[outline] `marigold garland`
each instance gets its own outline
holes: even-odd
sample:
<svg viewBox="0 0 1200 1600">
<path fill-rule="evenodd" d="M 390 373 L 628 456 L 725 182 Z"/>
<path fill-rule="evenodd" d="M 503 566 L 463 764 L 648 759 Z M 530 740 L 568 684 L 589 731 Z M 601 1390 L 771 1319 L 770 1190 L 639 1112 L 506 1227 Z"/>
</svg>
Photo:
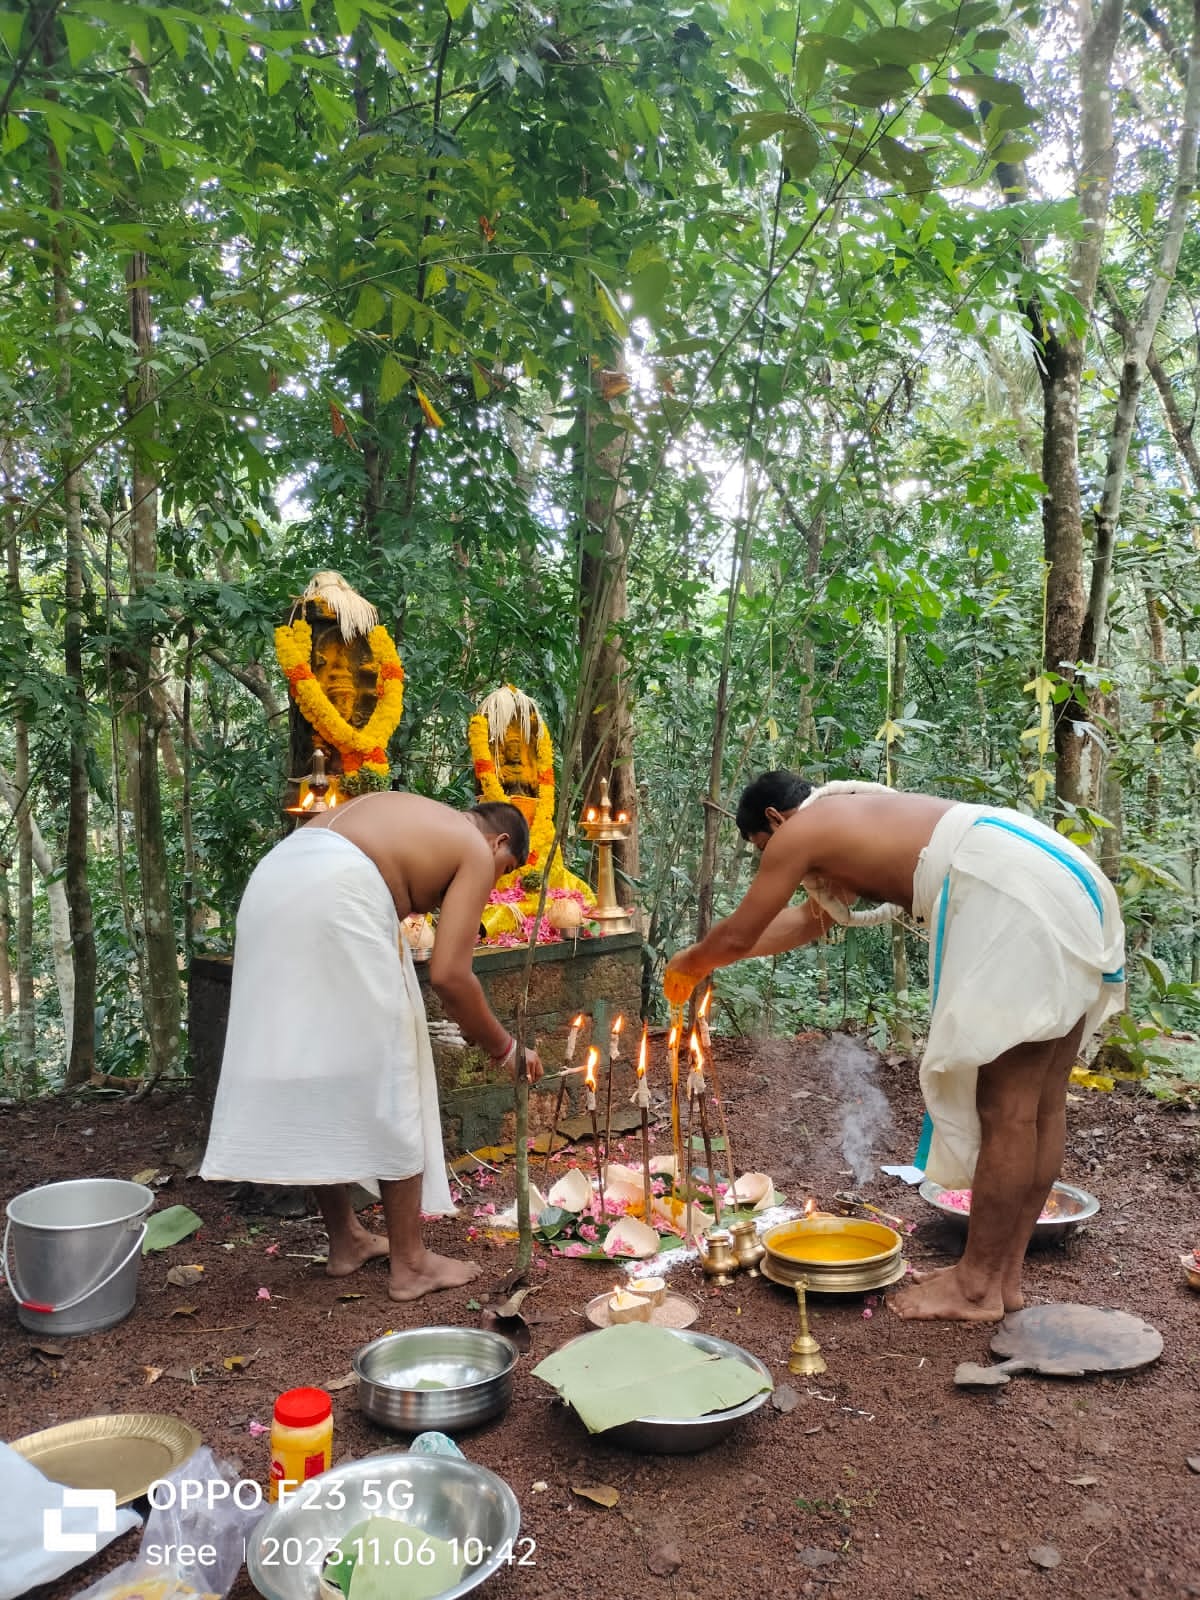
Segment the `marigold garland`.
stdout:
<svg viewBox="0 0 1200 1600">
<path fill-rule="evenodd" d="M 379 702 L 364 728 L 355 728 L 333 706 L 311 668 L 312 628 L 302 616 L 290 625 L 275 628 L 276 655 L 295 702 L 317 736 L 337 749 L 347 776 L 364 767 L 386 778 L 389 772 L 386 748 L 403 715 L 404 673 L 400 658 L 385 626 L 377 625 L 367 635 L 370 658 L 377 669 L 376 693 Z"/>
<path fill-rule="evenodd" d="M 490 940 L 528 939 L 531 935 L 533 915 L 540 898 L 540 882 L 532 888 L 523 880 L 532 868 L 537 875 L 545 874 L 549 893 L 560 891 L 577 892 L 586 908 L 595 903 L 590 887 L 567 870 L 560 850 L 552 853 L 555 834 L 555 782 L 552 740 L 543 718 L 539 715 L 535 754 L 538 792 L 529 817 L 530 800 L 525 796 L 507 794 L 498 776 L 494 754 L 490 745 L 487 718 L 479 712 L 468 721 L 468 739 L 481 799 L 490 802 L 516 804 L 530 822 L 530 850 L 526 863 L 498 881 L 482 919 Z M 557 942 L 561 937 L 543 916 L 537 942 Z"/>
</svg>

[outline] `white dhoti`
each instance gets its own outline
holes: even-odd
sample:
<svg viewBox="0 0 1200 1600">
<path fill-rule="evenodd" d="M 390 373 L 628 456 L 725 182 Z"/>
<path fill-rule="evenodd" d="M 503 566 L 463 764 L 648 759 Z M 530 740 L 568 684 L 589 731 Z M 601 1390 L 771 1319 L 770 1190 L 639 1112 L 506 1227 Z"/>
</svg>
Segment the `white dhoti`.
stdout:
<svg viewBox="0 0 1200 1600">
<path fill-rule="evenodd" d="M 1085 1041 L 1124 1001 L 1124 927 L 1113 887 L 1087 855 L 1045 825 L 1019 812 L 959 804 L 943 815 L 920 858 L 914 880 L 913 913 L 928 926 L 930 947 L 931 1023 L 919 1079 L 934 1131 L 925 1168 L 931 1180 L 950 1188 L 970 1185 L 981 1140 L 975 1090 L 979 1068 L 1019 1044 L 1061 1038 L 1083 1017 Z"/>
<path fill-rule="evenodd" d="M 401 1180 L 423 1175 L 421 1209 L 430 1214 L 453 1213 L 444 1157 L 433 1059 L 419 984 L 388 888 L 373 861 L 346 838 L 326 829 L 300 829 L 269 852 L 252 874 L 239 909 L 228 1029 L 209 1139 L 200 1175 L 206 1179 L 306 1185 Z"/>
</svg>

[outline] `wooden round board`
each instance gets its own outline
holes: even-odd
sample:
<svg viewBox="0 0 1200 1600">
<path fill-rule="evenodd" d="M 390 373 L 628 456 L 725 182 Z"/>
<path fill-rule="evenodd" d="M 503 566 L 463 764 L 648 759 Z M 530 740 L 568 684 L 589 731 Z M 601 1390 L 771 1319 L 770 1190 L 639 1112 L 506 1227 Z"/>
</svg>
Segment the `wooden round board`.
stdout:
<svg viewBox="0 0 1200 1600">
<path fill-rule="evenodd" d="M 1153 1363 L 1163 1351 L 1162 1334 L 1139 1317 L 1112 1308 L 1067 1304 L 1031 1306 L 1006 1316 L 991 1340 L 991 1351 L 1005 1359 L 1000 1365 L 984 1366 L 970 1362 L 961 1364 L 954 1375 L 956 1384 L 990 1386 L 1007 1383 L 1011 1375 L 1024 1372 L 1076 1377 L 1088 1374 L 1133 1371 Z"/>
<path fill-rule="evenodd" d="M 653 1308 L 649 1321 L 651 1325 L 677 1330 L 687 1328 L 695 1322 L 700 1312 L 696 1304 L 684 1296 L 668 1291 L 662 1304 Z M 596 1328 L 606 1328 L 611 1326 L 608 1310 L 608 1303 L 612 1296 L 612 1290 L 591 1299 L 586 1309 L 587 1320 Z"/>
</svg>

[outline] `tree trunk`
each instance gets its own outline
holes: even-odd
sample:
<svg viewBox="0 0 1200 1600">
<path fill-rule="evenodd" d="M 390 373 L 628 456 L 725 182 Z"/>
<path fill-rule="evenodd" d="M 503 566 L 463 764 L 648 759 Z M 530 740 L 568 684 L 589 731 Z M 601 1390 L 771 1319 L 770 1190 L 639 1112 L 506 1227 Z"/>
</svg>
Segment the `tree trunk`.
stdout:
<svg viewBox="0 0 1200 1600">
<path fill-rule="evenodd" d="M 1177 267 L 1196 184 L 1198 137 L 1200 133 L 1200 0 L 1192 0 L 1193 22 L 1184 103 L 1177 153 L 1174 192 L 1159 251 L 1158 263 L 1134 320 L 1123 327 L 1124 350 L 1117 405 L 1110 433 L 1104 486 L 1095 517 L 1095 540 L 1089 596 L 1080 649 L 1081 658 L 1091 661 L 1098 656 L 1111 579 L 1111 570 L 1129 452 L 1136 418 L 1137 404 L 1150 350 Z"/>
<path fill-rule="evenodd" d="M 180 1046 L 181 1000 L 177 945 L 163 823 L 159 765 L 160 713 L 154 693 L 155 655 L 152 633 L 145 629 L 133 641 L 131 659 L 130 797 L 136 831 L 147 982 L 142 1000 L 148 1040 L 148 1079 L 153 1083 L 173 1066 Z M 133 503 L 131 508 L 129 566 L 131 594 L 137 596 L 155 581 L 157 566 L 158 469 L 138 441 L 153 435 L 157 388 L 153 362 L 153 325 L 148 283 L 149 262 L 143 252 L 132 253 L 127 272 L 130 332 L 139 354 L 138 372 L 129 394 Z M 135 60 L 130 71 L 141 94 L 148 95 L 149 75 L 145 65 Z"/>
<path fill-rule="evenodd" d="M 1115 689 L 1103 701 L 1103 716 L 1108 729 L 1108 752 L 1104 766 L 1099 810 L 1111 826 L 1100 831 L 1097 846 L 1098 863 L 1107 877 L 1114 883 L 1119 879 L 1124 834 L 1123 795 L 1120 777 L 1114 757 L 1120 743 L 1121 721 L 1121 704 L 1119 690 Z"/>
<path fill-rule="evenodd" d="M 41 877 L 46 895 L 50 925 L 52 958 L 66 1041 L 70 1041 L 74 1029 L 75 997 L 71 926 L 67 893 L 58 866 L 46 844 L 28 801 L 28 796 L 18 777 L 20 762 L 12 775 L 0 766 L 0 795 L 18 821 L 28 830 L 31 863 Z"/>
<path fill-rule="evenodd" d="M 907 951 L 904 926 L 901 918 L 895 916 L 891 923 L 891 946 L 893 973 L 893 991 L 896 1004 L 892 1033 L 897 1047 L 907 1055 L 912 1054 L 914 1043 L 910 1022 L 910 1002 Z M 889 722 L 897 722 L 903 715 L 907 659 L 907 641 L 902 624 L 896 624 L 894 635 L 894 644 L 889 675 L 890 687 L 886 715 Z M 887 780 L 891 786 L 894 780 L 889 741 Z"/>
<path fill-rule="evenodd" d="M 14 814 L 17 842 L 17 1003 L 18 1019 L 15 1081 L 20 1091 L 34 1091 L 37 1083 L 33 941 L 34 931 L 32 821 L 29 809 L 29 731 L 20 706 L 13 715 L 14 776 Z M 6 516 L 7 597 L 15 619 L 23 615 L 20 554 L 15 518 L 10 509 Z"/>
<path fill-rule="evenodd" d="M 595 390 L 586 418 L 586 482 L 584 504 L 585 531 L 581 551 L 581 643 L 585 680 L 581 686 L 589 709 L 583 724 L 581 754 L 586 794 L 594 805 L 600 777 L 607 777 L 614 814 L 624 812 L 630 821 L 628 838 L 614 845 L 614 865 L 627 880 L 639 877 L 638 802 L 633 747 L 633 720 L 623 633 L 627 618 L 627 561 L 626 494 L 622 479 L 630 434 L 613 419 L 618 412 L 615 398 L 605 399 L 605 388 L 618 389 L 625 374 L 616 362 L 612 368 L 592 374 Z"/>
<path fill-rule="evenodd" d="M 47 142 L 50 201 L 55 220 L 51 249 L 54 318 L 61 342 L 55 388 L 64 440 L 61 452 L 65 546 L 64 579 L 64 670 L 70 704 L 67 722 L 69 745 L 65 893 L 68 910 L 72 967 L 70 1005 L 63 1004 L 67 1054 L 66 1083 L 68 1087 L 87 1082 L 95 1071 L 96 954 L 92 903 L 88 873 L 88 838 L 90 787 L 88 774 L 89 708 L 83 669 L 83 551 L 81 474 L 74 461 L 70 406 L 71 376 L 68 328 L 73 315 L 69 281 L 70 245 L 65 218 L 63 172 L 56 144 Z M 42 30 L 42 59 L 52 79 L 59 50 L 52 5 Z M 47 98 L 57 100 L 57 89 L 47 88 Z"/>
<path fill-rule="evenodd" d="M 13 1014 L 14 1004 L 12 985 L 11 946 L 11 911 L 9 887 L 10 857 L 0 855 L 0 1018 L 7 1020 Z"/>
<path fill-rule="evenodd" d="M 1043 393 L 1042 475 L 1047 490 L 1043 505 L 1044 555 L 1049 568 L 1046 602 L 1044 669 L 1074 686 L 1086 611 L 1084 587 L 1084 549 L 1078 455 L 1080 389 L 1084 360 L 1084 333 L 1070 328 L 1057 330 L 1045 320 L 1043 306 L 1036 298 L 1023 306 L 1034 336 Z M 1123 0 L 1104 0 L 1094 12 L 1085 7 L 1080 13 L 1084 30 L 1080 54 L 1079 198 L 1081 225 L 1069 273 L 1070 288 L 1079 306 L 1078 326 L 1085 329 L 1094 303 L 1115 168 L 1111 72 L 1123 11 Z M 1057 797 L 1062 807 L 1087 803 L 1083 756 L 1085 709 L 1073 692 L 1055 707 L 1054 739 Z M 999 162 L 995 174 L 1006 200 L 1026 200 L 1029 191 L 1024 168 Z"/>
<path fill-rule="evenodd" d="M 1160 820 L 1163 782 L 1162 742 L 1165 725 L 1165 702 L 1161 694 L 1156 692 L 1151 702 L 1149 729 L 1151 741 L 1151 755 L 1147 768 L 1145 796 L 1144 831 L 1147 838 L 1157 839 Z M 1149 638 L 1156 690 L 1160 687 L 1166 664 L 1162 603 L 1155 593 L 1148 591 L 1146 597 Z"/>
</svg>

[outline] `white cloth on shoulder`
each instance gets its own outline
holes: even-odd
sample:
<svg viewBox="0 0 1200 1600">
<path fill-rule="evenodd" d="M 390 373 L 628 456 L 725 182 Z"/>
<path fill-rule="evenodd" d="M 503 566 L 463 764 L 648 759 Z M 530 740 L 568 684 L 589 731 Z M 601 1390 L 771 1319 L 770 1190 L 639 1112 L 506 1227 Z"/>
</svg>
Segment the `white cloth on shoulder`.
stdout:
<svg viewBox="0 0 1200 1600">
<path fill-rule="evenodd" d="M 348 839 L 327 829 L 299 829 L 269 852 L 253 872 L 239 909 L 229 1018 L 222 1067 L 201 1177 L 213 1180 L 312 1185 L 406 1179 L 423 1174 L 421 1208 L 428 1214 L 454 1214 L 445 1167 L 434 1064 L 420 988 L 389 890 L 372 860 Z"/>
<path fill-rule="evenodd" d="M 981 1137 L 975 1096 L 979 1068 L 1019 1044 L 1062 1038 L 1083 1017 L 1085 1042 L 1124 1001 L 1124 927 L 1113 885 L 1085 853 L 1038 820 L 1013 810 L 960 804 L 943 814 L 919 860 L 913 885 L 913 914 L 928 925 L 930 945 L 931 1023 L 919 1077 L 934 1131 L 925 1172 L 939 1185 L 957 1187 L 971 1184 Z"/>
</svg>

